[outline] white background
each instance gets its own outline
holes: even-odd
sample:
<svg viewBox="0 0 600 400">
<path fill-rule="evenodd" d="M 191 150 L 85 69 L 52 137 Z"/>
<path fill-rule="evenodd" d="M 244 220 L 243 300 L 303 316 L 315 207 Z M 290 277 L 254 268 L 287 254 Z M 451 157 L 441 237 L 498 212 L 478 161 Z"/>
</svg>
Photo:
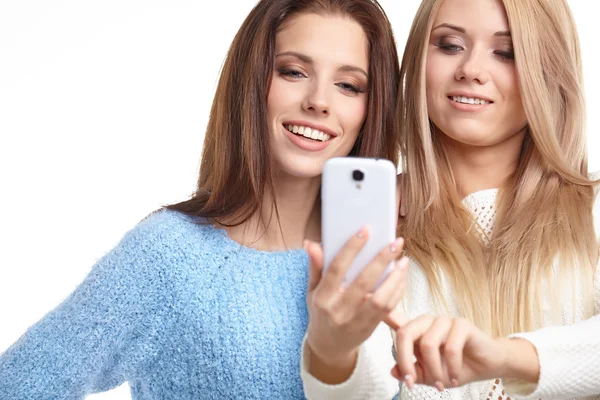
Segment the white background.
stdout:
<svg viewBox="0 0 600 400">
<path fill-rule="evenodd" d="M 68 295 L 85 276 L 96 260 L 113 247 L 123 234 L 147 214 L 162 205 L 187 198 L 194 190 L 203 136 L 220 68 L 235 32 L 255 2 L 251 0 L 200 1 L 196 0 L 106 0 L 101 2 L 76 0 L 0 0 L 0 282 L 0 353 L 4 350 L 31 325 Z M 582 42 L 589 116 L 588 125 L 591 170 L 600 170 L 600 118 L 598 97 L 600 61 L 597 57 L 597 22 L 591 1 L 570 0 Z M 394 27 L 401 53 L 419 0 L 380 0 Z M 130 399 L 128 387 L 124 385 L 114 391 L 89 397 L 93 399 Z"/>
</svg>

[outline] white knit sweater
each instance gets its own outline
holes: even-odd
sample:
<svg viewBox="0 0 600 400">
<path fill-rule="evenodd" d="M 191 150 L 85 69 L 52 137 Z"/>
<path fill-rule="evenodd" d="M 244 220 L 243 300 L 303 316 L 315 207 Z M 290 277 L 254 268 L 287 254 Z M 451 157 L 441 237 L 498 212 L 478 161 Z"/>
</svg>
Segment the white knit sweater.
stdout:
<svg viewBox="0 0 600 400">
<path fill-rule="evenodd" d="M 583 300 L 575 294 L 576 307 L 569 301 L 562 302 L 562 316 L 560 321 L 552 321 L 550 293 L 547 293 L 544 309 L 544 328 L 537 331 L 514 335 L 528 340 L 537 348 L 540 364 L 540 377 L 537 385 L 518 382 L 485 381 L 439 392 L 430 386 L 416 385 L 412 391 L 403 386 L 400 395 L 400 400 L 455 400 L 564 399 L 600 399 L 600 315 L 584 320 L 583 315 Z M 338 385 L 325 385 L 307 372 L 308 353 L 303 346 L 301 372 L 306 397 L 310 400 L 370 400 L 391 399 L 399 390 L 399 382 L 389 374 L 394 364 L 391 333 L 385 324 L 381 323 L 371 337 L 361 346 L 355 371 L 347 381 Z M 432 297 L 424 272 L 417 263 L 411 262 L 409 268 L 408 283 L 405 295 L 405 314 L 410 319 L 425 314 L 436 314 Z M 464 204 L 477 218 L 480 230 L 490 236 L 493 229 L 497 188 L 473 193 L 464 199 Z M 443 279 L 443 293 L 449 304 L 451 314 L 457 316 L 453 294 L 448 282 Z M 600 243 L 600 195 L 597 194 L 593 212 L 596 232 Z M 600 314 L 600 265 L 597 270 L 595 282 L 596 313 Z M 573 299 L 569 293 L 564 299 Z"/>
</svg>

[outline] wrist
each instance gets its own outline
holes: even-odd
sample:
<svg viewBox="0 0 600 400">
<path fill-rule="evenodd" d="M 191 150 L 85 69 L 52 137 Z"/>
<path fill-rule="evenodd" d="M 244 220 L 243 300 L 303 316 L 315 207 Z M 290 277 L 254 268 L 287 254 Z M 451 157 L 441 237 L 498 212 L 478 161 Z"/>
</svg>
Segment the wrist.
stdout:
<svg viewBox="0 0 600 400">
<path fill-rule="evenodd" d="M 350 352 L 342 353 L 337 353 L 323 352 L 315 351 L 315 347 L 307 340 L 307 344 L 311 360 L 315 360 L 327 367 L 354 367 L 356 363 L 358 355 L 358 349 L 351 350 Z"/>
<path fill-rule="evenodd" d="M 308 372 L 320 381 L 327 384 L 339 384 L 348 380 L 352 374 L 356 366 L 358 358 L 358 349 L 352 351 L 348 353 L 332 355 L 333 354 L 321 354 L 315 351 L 307 340 L 306 344 L 308 352 Z"/>
<path fill-rule="evenodd" d="M 539 379 L 539 373 L 540 369 L 538 356 L 535 347 L 527 340 L 520 338 L 502 338 L 501 340 L 506 350 L 506 357 L 502 374 L 502 378 L 509 379 L 516 379 L 526 381 L 532 383 L 537 383 Z"/>
</svg>

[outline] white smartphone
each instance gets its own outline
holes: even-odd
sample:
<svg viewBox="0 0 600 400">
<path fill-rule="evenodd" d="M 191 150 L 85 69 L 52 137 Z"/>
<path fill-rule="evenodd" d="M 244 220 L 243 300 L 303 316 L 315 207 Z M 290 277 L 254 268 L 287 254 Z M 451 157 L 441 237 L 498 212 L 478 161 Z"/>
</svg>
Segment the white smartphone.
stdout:
<svg viewBox="0 0 600 400">
<path fill-rule="evenodd" d="M 396 169 L 392 161 L 381 159 L 341 157 L 328 160 L 324 166 L 321 194 L 322 208 L 322 240 L 324 252 L 324 272 L 328 268 L 333 259 L 349 239 L 365 225 L 370 227 L 369 240 L 357 256 L 347 272 L 344 282 L 345 286 L 349 285 L 383 248 L 395 240 L 397 216 L 396 205 Z M 393 267 L 392 262 L 376 284 L 374 290 L 387 276 Z"/>
</svg>

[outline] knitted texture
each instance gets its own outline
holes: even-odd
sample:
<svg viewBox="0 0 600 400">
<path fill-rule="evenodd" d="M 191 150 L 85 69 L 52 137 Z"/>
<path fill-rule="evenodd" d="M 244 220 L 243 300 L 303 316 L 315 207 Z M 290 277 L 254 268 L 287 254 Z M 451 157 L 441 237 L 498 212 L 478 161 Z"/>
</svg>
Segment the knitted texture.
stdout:
<svg viewBox="0 0 600 400">
<path fill-rule="evenodd" d="M 32 327 L 0 357 L 0 400 L 84 399 L 87 394 L 109 390 L 128 380 L 133 400 L 166 399 L 304 399 L 299 370 L 301 344 L 308 320 L 305 300 L 308 274 L 306 253 L 302 250 L 264 252 L 241 246 L 227 237 L 226 233 L 209 225 L 202 225 L 177 212 L 162 210 L 150 216 L 125 235 L 119 244 L 96 264 L 86 278 L 66 300 Z"/>
<path fill-rule="evenodd" d="M 523 393 L 513 399 L 560 399 L 571 398 L 600 399 L 600 395 L 583 397 L 592 393 L 600 393 L 600 383 L 598 382 L 600 373 L 600 315 L 596 315 L 590 319 L 580 322 L 576 331 L 569 326 L 560 326 L 548 328 L 542 331 L 530 332 L 513 336 L 525 338 L 536 346 L 540 362 L 540 385 L 527 385 L 518 381 L 506 382 L 506 388 L 515 393 Z"/>
<path fill-rule="evenodd" d="M 403 400 L 499 400 L 522 399 L 600 399 L 600 395 L 585 397 L 600 391 L 600 314 L 582 322 L 583 315 L 578 312 L 573 317 L 570 291 L 564 298 L 562 318 L 558 325 L 565 325 L 574 319 L 579 322 L 573 325 L 546 328 L 539 331 L 514 335 L 526 338 L 537 348 L 540 360 L 540 380 L 538 385 L 524 385 L 520 382 L 509 382 L 504 388 L 500 379 L 479 382 L 440 392 L 429 386 L 417 385 L 410 391 L 403 385 L 397 398 Z M 341 385 L 324 385 L 308 374 L 303 363 L 302 377 L 308 398 L 314 400 L 329 399 L 377 400 L 390 399 L 389 390 L 390 385 L 399 383 L 388 373 L 382 373 L 378 365 L 393 363 L 393 354 L 388 351 L 393 342 L 391 334 L 386 336 L 374 335 L 360 347 L 357 366 L 351 377 Z M 427 279 L 421 267 L 412 260 L 409 266 L 403 313 L 410 319 L 426 314 L 438 314 Z M 471 213 L 484 243 L 488 243 L 492 235 L 496 214 L 495 204 L 498 189 L 490 189 L 474 193 L 465 198 L 463 203 Z M 446 277 L 442 276 L 441 283 L 443 296 L 448 302 L 450 315 L 458 316 L 455 297 L 461 294 L 454 293 Z M 600 239 L 600 195 L 597 195 L 594 207 L 594 217 L 596 232 Z M 600 265 L 596 272 L 595 289 L 596 305 L 600 304 Z M 550 326 L 552 310 L 544 306 L 544 326 Z M 341 388 L 347 393 L 353 393 L 352 397 L 341 396 Z M 583 310 L 583 304 L 576 304 L 576 310 Z M 545 298 L 545 305 L 551 304 L 550 298 Z M 361 353 L 373 353 L 367 356 Z M 596 313 L 600 312 L 597 305 Z"/>
</svg>

